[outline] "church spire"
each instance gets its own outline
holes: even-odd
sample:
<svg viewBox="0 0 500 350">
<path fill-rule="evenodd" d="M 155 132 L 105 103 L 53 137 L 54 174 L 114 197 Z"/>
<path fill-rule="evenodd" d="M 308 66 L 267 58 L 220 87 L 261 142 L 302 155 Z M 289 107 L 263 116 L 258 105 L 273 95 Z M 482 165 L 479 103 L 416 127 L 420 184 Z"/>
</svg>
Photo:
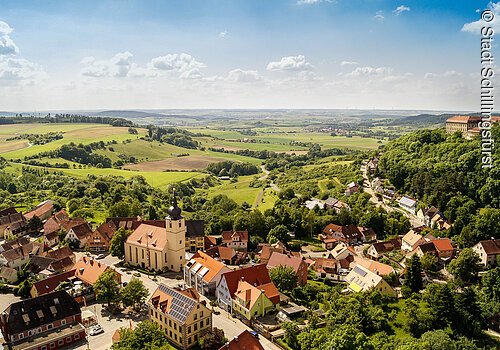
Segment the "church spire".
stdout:
<svg viewBox="0 0 500 350">
<path fill-rule="evenodd" d="M 176 196 L 175 187 L 173 190 L 173 196 L 172 205 L 168 210 L 168 214 L 169 214 L 168 218 L 171 220 L 178 220 L 182 218 L 181 211 L 181 210 L 178 205 Z"/>
</svg>

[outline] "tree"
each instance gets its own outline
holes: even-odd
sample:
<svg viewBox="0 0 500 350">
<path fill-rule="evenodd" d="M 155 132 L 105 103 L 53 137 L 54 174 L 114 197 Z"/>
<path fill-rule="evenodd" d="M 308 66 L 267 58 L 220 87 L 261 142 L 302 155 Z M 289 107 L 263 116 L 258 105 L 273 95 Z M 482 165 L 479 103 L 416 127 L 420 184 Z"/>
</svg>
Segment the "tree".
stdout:
<svg viewBox="0 0 500 350">
<path fill-rule="evenodd" d="M 368 339 L 364 333 L 357 330 L 349 325 L 341 325 L 333 331 L 332 337 L 328 347 L 328 349 L 337 350 L 374 350 L 369 343 Z"/>
<path fill-rule="evenodd" d="M 271 244 L 280 241 L 284 243 L 287 243 L 290 237 L 288 234 L 289 231 L 286 226 L 282 225 L 278 225 L 269 231 L 267 238 L 269 244 L 270 243 Z"/>
<path fill-rule="evenodd" d="M 93 287 L 97 300 L 101 300 L 106 302 L 109 307 L 111 303 L 117 300 L 119 296 L 119 284 L 116 277 L 117 275 L 116 271 L 110 268 L 109 268 L 101 274 L 96 281 Z"/>
<path fill-rule="evenodd" d="M 146 299 L 149 293 L 147 289 L 144 285 L 142 281 L 136 278 L 132 278 L 130 282 L 124 287 L 120 289 L 120 295 L 123 305 L 127 307 L 132 306 L 135 310 L 139 309 Z"/>
<path fill-rule="evenodd" d="M 43 227 L 43 223 L 41 219 L 38 216 L 34 215 L 28 222 L 28 228 L 30 232 L 36 232 L 42 229 Z"/>
<path fill-rule="evenodd" d="M 300 330 L 298 326 L 295 322 L 286 322 L 281 325 L 281 328 L 285 331 L 284 340 L 285 342 L 290 348 L 295 349 L 300 349 L 300 346 L 297 341 L 297 336 L 300 332 Z"/>
<path fill-rule="evenodd" d="M 199 338 L 198 342 L 202 350 L 220 349 L 227 341 L 227 339 L 224 334 L 224 330 L 214 327 L 212 330 L 203 330 Z"/>
<path fill-rule="evenodd" d="M 270 277 L 273 282 L 280 291 L 285 292 L 289 292 L 297 286 L 297 277 L 292 267 L 288 266 L 278 266 L 270 269 Z"/>
<path fill-rule="evenodd" d="M 432 273 L 438 271 L 439 267 L 438 264 L 438 260 L 436 256 L 427 252 L 420 258 L 420 262 L 422 267 L 425 272 Z"/>
<path fill-rule="evenodd" d="M 481 268 L 479 255 L 471 248 L 465 248 L 459 255 L 458 257 L 451 261 L 448 267 L 449 272 L 454 276 L 454 278 L 464 282 L 471 282 L 476 279 L 477 275 Z"/>
<path fill-rule="evenodd" d="M 420 260 L 415 253 L 407 262 L 406 272 L 404 281 L 404 285 L 409 287 L 412 292 L 417 293 L 422 289 L 423 285 L 421 273 L 422 273 L 422 269 L 421 265 Z"/>
<path fill-rule="evenodd" d="M 137 350 L 141 349 L 162 350 L 175 349 L 169 345 L 165 331 L 158 325 L 151 321 L 147 320 L 138 324 L 136 329 L 122 328 L 120 330 L 120 341 L 111 346 L 111 350 Z"/>
<path fill-rule="evenodd" d="M 114 234 L 110 242 L 110 247 L 109 249 L 112 256 L 121 257 L 125 256 L 125 250 L 124 245 L 127 239 L 130 235 L 131 231 L 127 230 L 122 227 L 120 227 Z"/>
<path fill-rule="evenodd" d="M 485 274 L 482 278 L 483 291 L 487 299 L 494 302 L 500 303 L 500 267 L 495 267 L 497 268 L 492 269 Z"/>
<path fill-rule="evenodd" d="M 426 289 L 424 294 L 424 298 L 433 317 L 433 329 L 443 329 L 447 327 L 452 319 L 455 315 L 454 302 L 450 287 L 448 284 L 429 284 Z"/>
</svg>

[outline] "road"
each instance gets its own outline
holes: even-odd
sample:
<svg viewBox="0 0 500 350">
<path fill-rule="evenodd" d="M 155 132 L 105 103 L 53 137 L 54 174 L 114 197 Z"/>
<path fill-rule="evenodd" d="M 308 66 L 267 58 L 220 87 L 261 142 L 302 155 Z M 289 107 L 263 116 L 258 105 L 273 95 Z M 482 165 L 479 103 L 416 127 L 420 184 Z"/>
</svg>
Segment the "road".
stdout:
<svg viewBox="0 0 500 350">
<path fill-rule="evenodd" d="M 414 215 L 400 208 L 396 208 L 388 205 L 384 202 L 379 200 L 376 194 L 372 188 L 370 182 L 368 178 L 368 171 L 366 166 L 361 166 L 361 170 L 363 178 L 363 191 L 371 195 L 370 202 L 374 203 L 376 206 L 381 207 L 388 212 L 397 211 L 408 217 L 409 220 L 412 227 L 418 227 L 423 225 L 418 218 Z"/>
</svg>

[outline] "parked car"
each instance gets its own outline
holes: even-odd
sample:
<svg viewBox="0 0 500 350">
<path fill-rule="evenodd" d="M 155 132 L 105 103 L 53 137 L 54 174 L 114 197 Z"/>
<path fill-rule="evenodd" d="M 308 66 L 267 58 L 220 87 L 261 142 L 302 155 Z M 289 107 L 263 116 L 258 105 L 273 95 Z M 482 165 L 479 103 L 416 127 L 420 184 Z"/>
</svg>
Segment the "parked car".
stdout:
<svg viewBox="0 0 500 350">
<path fill-rule="evenodd" d="M 93 326 L 90 330 L 89 334 L 92 336 L 100 334 L 104 332 L 104 331 L 100 325 L 95 325 L 97 326 Z"/>
<path fill-rule="evenodd" d="M 259 334 L 255 331 L 250 331 L 250 332 L 254 337 L 258 339 L 259 338 Z"/>
<path fill-rule="evenodd" d="M 104 254 L 100 254 L 96 256 L 96 259 L 101 259 L 105 258 L 106 255 Z"/>
</svg>

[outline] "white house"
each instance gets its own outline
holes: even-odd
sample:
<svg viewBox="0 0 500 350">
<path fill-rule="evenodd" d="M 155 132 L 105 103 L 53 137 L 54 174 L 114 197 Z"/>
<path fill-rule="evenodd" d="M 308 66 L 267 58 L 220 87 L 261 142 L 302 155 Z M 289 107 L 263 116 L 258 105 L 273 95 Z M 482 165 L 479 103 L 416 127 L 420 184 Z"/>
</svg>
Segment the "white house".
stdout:
<svg viewBox="0 0 500 350">
<path fill-rule="evenodd" d="M 399 205 L 405 210 L 413 214 L 417 213 L 416 212 L 417 201 L 408 196 L 403 196 L 399 201 Z"/>
<path fill-rule="evenodd" d="M 423 237 L 423 236 L 417 233 L 413 230 L 410 230 L 403 238 L 402 240 L 401 249 L 405 251 L 412 251 L 421 244 L 426 243 L 426 241 Z"/>
<path fill-rule="evenodd" d="M 497 260 L 500 255 L 500 239 L 493 239 L 491 240 L 487 240 L 481 241 L 474 246 L 473 249 L 480 257 L 481 263 L 484 267 L 489 267 L 495 264 Z"/>
</svg>

